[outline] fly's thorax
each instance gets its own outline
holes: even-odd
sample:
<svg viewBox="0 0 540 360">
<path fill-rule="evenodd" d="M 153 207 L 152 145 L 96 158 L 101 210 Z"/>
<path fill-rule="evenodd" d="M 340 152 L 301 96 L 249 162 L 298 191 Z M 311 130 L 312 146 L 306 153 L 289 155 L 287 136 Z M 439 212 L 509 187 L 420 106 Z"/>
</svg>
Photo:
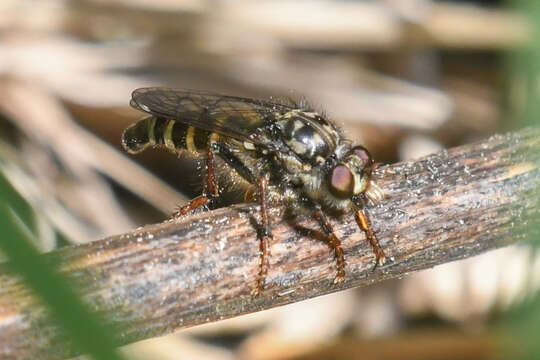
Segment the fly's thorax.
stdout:
<svg viewBox="0 0 540 360">
<path fill-rule="evenodd" d="M 291 179 L 296 178 L 302 174 L 310 175 L 312 167 L 309 163 L 306 163 L 302 161 L 295 155 L 289 152 L 278 152 L 274 154 L 274 156 L 278 163 L 278 167 L 282 169 L 285 176 Z M 294 180 L 293 182 L 297 183 L 299 180 Z"/>
<path fill-rule="evenodd" d="M 284 169 L 282 190 L 286 198 L 294 198 L 294 192 L 301 194 L 316 203 L 321 204 L 324 208 L 336 211 L 343 211 L 349 209 L 353 204 L 351 201 L 353 190 L 351 190 L 351 195 L 345 197 L 336 195 L 331 189 L 331 173 L 334 168 L 339 165 L 345 163 L 353 169 L 348 171 L 354 176 L 350 183 L 357 186 L 355 191 L 362 191 L 365 184 L 365 180 L 363 172 L 363 162 L 359 162 L 351 157 L 352 148 L 349 141 L 342 139 L 338 139 L 338 143 L 335 147 L 334 152 L 329 154 L 321 163 L 313 164 L 303 160 L 292 151 L 276 153 L 276 157 L 279 161 L 282 169 Z M 290 186 L 296 186 L 298 190 L 286 192 Z M 287 196 L 288 192 L 293 195 Z"/>
<path fill-rule="evenodd" d="M 280 117 L 277 123 L 282 140 L 287 147 L 300 159 L 312 165 L 319 165 L 323 163 L 328 155 L 334 151 L 339 140 L 339 136 L 336 130 L 323 118 L 319 114 L 312 112 L 308 112 L 296 109 L 286 113 Z"/>
</svg>

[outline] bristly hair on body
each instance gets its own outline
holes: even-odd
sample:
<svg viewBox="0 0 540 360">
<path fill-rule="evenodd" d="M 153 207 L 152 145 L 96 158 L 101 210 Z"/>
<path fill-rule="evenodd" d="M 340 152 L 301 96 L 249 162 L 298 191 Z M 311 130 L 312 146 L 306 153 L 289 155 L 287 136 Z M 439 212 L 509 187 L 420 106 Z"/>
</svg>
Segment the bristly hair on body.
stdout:
<svg viewBox="0 0 540 360">
<path fill-rule="evenodd" d="M 318 111 L 302 97 L 297 101 L 292 98 L 269 101 L 221 95 L 205 92 L 158 88 L 145 88 L 134 90 L 130 105 L 151 115 L 130 126 L 124 131 L 122 142 L 127 152 L 138 153 L 150 146 L 164 147 L 171 151 L 184 153 L 203 162 L 201 169 L 205 178 L 201 194 L 175 212 L 175 216 L 183 216 L 200 208 L 213 207 L 225 192 L 243 195 L 243 202 L 257 201 L 260 206 L 260 248 L 261 258 L 256 292 L 263 291 L 268 265 L 268 243 L 271 238 L 271 225 L 267 210 L 269 204 L 284 203 L 288 210 L 310 214 L 319 222 L 335 254 L 337 265 L 336 281 L 341 281 L 345 275 L 345 262 L 340 240 L 336 236 L 327 214 L 332 216 L 352 212 L 373 248 L 376 265 L 384 264 L 385 255 L 370 227 L 369 221 L 363 210 L 365 202 L 375 198 L 370 178 L 374 163 L 367 149 L 358 145 L 354 146 L 337 126 L 328 120 L 324 112 Z"/>
</svg>

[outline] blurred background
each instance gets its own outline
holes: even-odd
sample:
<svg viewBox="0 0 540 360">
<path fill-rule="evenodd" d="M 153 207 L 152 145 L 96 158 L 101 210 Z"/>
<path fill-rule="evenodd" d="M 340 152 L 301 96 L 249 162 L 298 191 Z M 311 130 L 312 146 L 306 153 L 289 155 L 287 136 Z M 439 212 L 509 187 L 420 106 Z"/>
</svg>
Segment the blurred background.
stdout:
<svg viewBox="0 0 540 360">
<path fill-rule="evenodd" d="M 135 157 L 124 154 L 119 143 L 123 129 L 143 115 L 128 107 L 131 91 L 138 87 L 155 86 L 205 90 L 225 94 L 265 99 L 280 98 L 305 99 L 342 127 L 349 138 L 369 148 L 377 161 L 390 163 L 417 157 L 527 125 L 537 112 L 537 32 L 535 2 L 402 0 L 334 1 L 77 0 L 2 0 L 0 7 L 0 178 L 5 198 L 17 198 L 23 210 L 20 216 L 40 251 L 46 252 L 65 245 L 87 242 L 167 219 L 177 206 L 197 193 L 197 165 L 162 151 L 148 151 Z M 534 311 L 536 289 L 540 284 L 540 263 L 530 246 L 514 246 L 374 286 L 339 293 L 259 313 L 183 331 L 121 348 L 127 359 L 489 359 L 520 356 L 536 359 L 540 354 L 515 343 L 540 330 L 526 311 Z"/>
</svg>

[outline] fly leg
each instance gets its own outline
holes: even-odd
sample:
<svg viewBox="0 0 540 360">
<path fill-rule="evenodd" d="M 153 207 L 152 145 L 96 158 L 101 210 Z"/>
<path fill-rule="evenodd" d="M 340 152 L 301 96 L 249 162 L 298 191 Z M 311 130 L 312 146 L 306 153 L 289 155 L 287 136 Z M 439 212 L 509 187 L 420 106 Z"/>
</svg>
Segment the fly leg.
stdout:
<svg viewBox="0 0 540 360">
<path fill-rule="evenodd" d="M 378 266 L 383 266 L 386 260 L 386 257 L 382 248 L 378 240 L 372 231 L 369 219 L 361 208 L 357 208 L 355 215 L 357 223 L 361 230 L 363 230 L 365 234 L 367 239 L 371 245 L 373 249 L 375 255 L 376 261 L 374 269 Z M 364 199 L 361 200 L 365 201 Z"/>
<path fill-rule="evenodd" d="M 268 270 L 268 249 L 269 241 L 272 237 L 270 227 L 267 211 L 267 191 L 266 186 L 267 180 L 265 176 L 263 176 L 259 179 L 258 186 L 258 198 L 260 206 L 261 226 L 259 233 L 260 244 L 259 242 L 260 257 L 259 270 L 257 282 L 257 289 L 252 293 L 257 294 L 263 291 L 265 280 Z"/>
<path fill-rule="evenodd" d="M 180 218 L 189 213 L 207 204 L 209 200 L 207 196 L 205 195 L 200 195 L 194 198 L 187 204 L 178 208 L 172 215 L 173 218 Z"/>
<path fill-rule="evenodd" d="M 255 195 L 260 206 L 260 211 L 261 225 L 258 230 L 260 258 L 258 275 L 257 280 L 257 286 L 252 292 L 253 296 L 263 292 L 265 280 L 268 270 L 269 242 L 272 237 L 270 228 L 270 224 L 267 212 L 267 184 L 268 178 L 263 170 L 261 175 L 255 176 L 249 168 L 245 166 L 239 158 L 230 150 L 226 144 L 220 143 L 215 143 L 214 148 L 217 154 L 234 169 L 242 177 L 252 184 L 256 185 L 256 191 L 248 190 L 244 196 L 246 202 L 255 200 Z"/>
<path fill-rule="evenodd" d="M 217 186 L 215 178 L 214 154 L 212 149 L 208 149 L 206 159 L 206 176 L 205 187 L 203 193 L 193 199 L 187 204 L 178 208 L 173 214 L 173 218 L 179 218 L 194 211 L 200 207 L 208 204 L 212 204 L 213 200 L 219 195 Z"/>
<path fill-rule="evenodd" d="M 334 252 L 336 261 L 337 269 L 337 273 L 333 283 L 341 282 L 344 278 L 345 274 L 345 262 L 341 242 L 335 234 L 332 226 L 323 212 L 320 207 L 316 208 L 315 215 L 321 226 L 326 236 L 327 236 L 328 244 Z"/>
</svg>

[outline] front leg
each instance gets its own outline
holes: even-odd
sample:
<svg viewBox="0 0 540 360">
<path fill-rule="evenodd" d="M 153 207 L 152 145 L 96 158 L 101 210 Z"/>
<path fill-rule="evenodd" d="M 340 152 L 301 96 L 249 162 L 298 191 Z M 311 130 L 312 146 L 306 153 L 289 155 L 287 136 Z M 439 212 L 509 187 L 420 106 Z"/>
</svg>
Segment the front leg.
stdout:
<svg viewBox="0 0 540 360">
<path fill-rule="evenodd" d="M 355 199 L 356 210 L 355 215 L 356 221 L 359 227 L 365 234 L 367 239 L 371 245 L 376 259 L 374 269 L 378 266 L 382 266 L 386 261 L 386 256 L 378 240 L 375 235 L 371 229 L 371 225 L 369 220 L 367 216 L 362 209 L 365 205 L 366 201 L 366 194 L 361 194 Z"/>
<path fill-rule="evenodd" d="M 356 211 L 356 219 L 357 223 L 361 230 L 363 230 L 365 234 L 367 239 L 370 243 L 372 247 L 376 259 L 374 269 L 378 266 L 382 266 L 386 261 L 386 257 L 384 252 L 373 232 L 372 232 L 370 223 L 368 218 L 361 208 Z"/>
</svg>

